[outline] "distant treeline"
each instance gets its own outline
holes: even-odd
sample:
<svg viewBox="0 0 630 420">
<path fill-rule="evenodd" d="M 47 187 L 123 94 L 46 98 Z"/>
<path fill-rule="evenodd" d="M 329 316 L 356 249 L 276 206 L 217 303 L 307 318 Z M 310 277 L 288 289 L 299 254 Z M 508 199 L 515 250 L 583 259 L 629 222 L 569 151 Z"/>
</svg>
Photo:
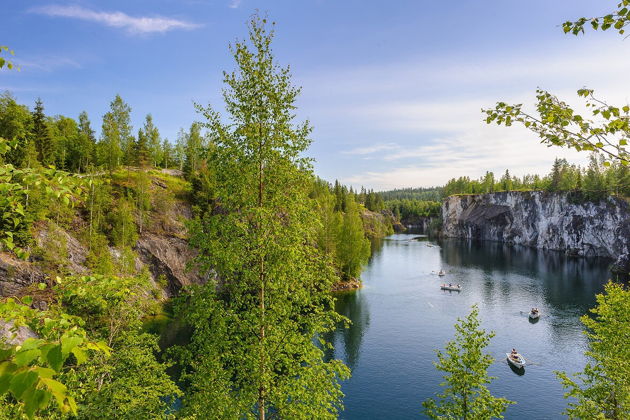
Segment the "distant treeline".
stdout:
<svg viewBox="0 0 630 420">
<path fill-rule="evenodd" d="M 569 164 L 566 159 L 556 159 L 549 173 L 545 176 L 535 175 L 527 175 L 520 177 L 511 175 L 508 170 L 499 178 L 489 171 L 477 180 L 466 176 L 451 179 L 442 187 L 397 189 L 376 193 L 382 201 L 372 198 L 371 202 L 383 203 L 382 207 L 392 211 L 398 220 L 408 220 L 416 218 L 439 216 L 441 200 L 454 194 L 475 194 L 508 191 L 527 191 L 574 192 L 585 200 L 598 200 L 609 195 L 630 197 L 630 168 L 619 163 L 607 165 L 602 156 L 592 153 L 588 166 L 584 168 L 573 164 Z"/>
<path fill-rule="evenodd" d="M 379 194 L 384 201 L 397 200 L 410 200 L 433 201 L 440 201 L 443 197 L 442 192 L 442 188 L 438 187 L 432 187 L 428 188 L 409 188 L 397 189 L 381 192 Z"/>
<path fill-rule="evenodd" d="M 467 177 L 453 178 L 442 188 L 443 198 L 455 194 L 473 194 L 506 191 L 524 191 L 539 190 L 552 192 L 571 191 L 578 192 L 587 199 L 600 199 L 609 195 L 630 196 L 630 168 L 619 163 L 606 166 L 602 156 L 591 154 L 588 166 L 584 168 L 569 163 L 564 159 L 556 159 L 549 174 L 545 176 L 533 175 L 526 175 L 520 178 L 509 174 L 508 170 L 497 180 L 492 172 L 488 172 L 482 177 L 477 180 Z"/>
</svg>

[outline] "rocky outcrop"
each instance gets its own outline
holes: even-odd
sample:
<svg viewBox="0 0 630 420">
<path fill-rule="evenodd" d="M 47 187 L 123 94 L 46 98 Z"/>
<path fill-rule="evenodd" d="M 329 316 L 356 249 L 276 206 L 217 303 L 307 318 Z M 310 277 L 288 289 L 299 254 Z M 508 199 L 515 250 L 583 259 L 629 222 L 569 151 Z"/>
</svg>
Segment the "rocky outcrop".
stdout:
<svg viewBox="0 0 630 420">
<path fill-rule="evenodd" d="M 169 296 L 175 295 L 182 287 L 193 284 L 199 284 L 204 281 L 197 269 L 188 266 L 195 256 L 195 252 L 189 247 L 186 240 L 173 236 L 158 235 L 151 233 L 146 233 L 141 236 L 136 245 L 136 249 L 140 259 L 149 269 L 154 281 L 166 287 L 166 291 Z M 164 280 L 167 284 L 162 284 Z"/>
<path fill-rule="evenodd" d="M 30 285 L 46 281 L 46 275 L 37 267 L 33 264 L 16 258 L 10 254 L 4 252 L 0 252 L 0 297 L 5 296 L 15 296 L 20 295 L 21 290 Z"/>
<path fill-rule="evenodd" d="M 21 345 L 26 339 L 31 338 L 39 338 L 37 334 L 32 330 L 25 326 L 20 326 L 16 328 L 13 322 L 9 321 L 7 322 L 0 320 L 0 343 L 4 343 L 12 346 L 17 345 Z"/>
<path fill-rule="evenodd" d="M 544 249 L 562 251 L 570 255 L 607 257 L 617 260 L 616 266 L 623 267 L 628 265 L 628 254 L 630 254 L 630 207 L 626 201 L 613 197 L 596 202 L 580 200 L 569 193 L 552 193 L 538 191 L 534 192 L 503 192 L 475 195 L 462 195 L 452 196 L 445 199 L 442 206 L 443 228 L 442 234 L 447 237 L 500 241 L 511 244 L 517 244 Z"/>
<path fill-rule="evenodd" d="M 391 234 L 397 229 L 400 231 L 404 231 L 404 227 L 397 222 L 393 214 L 390 210 L 383 210 L 380 212 L 374 212 L 366 209 L 360 213 L 366 235 L 368 238 L 381 238 Z"/>
</svg>

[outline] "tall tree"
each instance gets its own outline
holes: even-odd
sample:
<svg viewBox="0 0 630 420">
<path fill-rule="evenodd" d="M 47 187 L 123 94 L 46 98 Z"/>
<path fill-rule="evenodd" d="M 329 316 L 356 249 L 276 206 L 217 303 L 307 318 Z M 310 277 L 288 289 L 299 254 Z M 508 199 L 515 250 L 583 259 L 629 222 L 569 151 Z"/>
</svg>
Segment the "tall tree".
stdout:
<svg viewBox="0 0 630 420">
<path fill-rule="evenodd" d="M 424 412 L 427 416 L 433 419 L 445 419 L 484 420 L 494 418 L 503 418 L 503 413 L 512 402 L 506 399 L 493 396 L 486 386 L 495 378 L 488 376 L 487 370 L 494 360 L 490 355 L 484 352 L 494 333 L 480 329 L 479 312 L 478 307 L 474 305 L 470 314 L 465 319 L 459 319 L 455 326 L 456 331 L 455 340 L 447 343 L 445 353 L 437 351 L 438 361 L 435 365 L 437 369 L 445 373 L 443 386 L 445 387 L 442 393 L 437 395 L 437 400 L 430 398 L 423 402 Z"/>
<path fill-rule="evenodd" d="M 169 140 L 165 138 L 162 143 L 161 149 L 162 151 L 161 164 L 163 168 L 167 169 L 173 164 L 174 160 L 174 153 L 173 148 Z"/>
<path fill-rule="evenodd" d="M 188 176 L 190 176 L 198 170 L 202 159 L 202 155 L 204 147 L 204 139 L 201 133 L 201 124 L 194 122 L 191 126 L 189 131 L 185 138 L 186 139 L 185 148 L 185 159 L 183 167 L 184 173 Z"/>
<path fill-rule="evenodd" d="M 565 397 L 572 399 L 564 413 L 571 419 L 605 419 L 620 420 L 630 418 L 630 348 L 627 341 L 630 336 L 630 291 L 618 284 L 610 283 L 605 287 L 605 293 L 597 296 L 597 305 L 592 311 L 592 316 L 585 315 L 580 319 L 587 329 L 586 334 L 589 339 L 589 349 L 586 354 L 589 360 L 583 371 L 577 374 L 577 378 L 573 379 L 563 372 L 555 372 L 567 390 Z"/>
<path fill-rule="evenodd" d="M 138 133 L 134 147 L 134 155 L 133 163 L 141 167 L 145 167 L 149 164 L 151 160 L 151 156 L 148 137 L 145 131 L 139 128 Z"/>
<path fill-rule="evenodd" d="M 36 101 L 33 113 L 32 140 L 38 153 L 38 159 L 42 164 L 47 165 L 54 163 L 55 157 L 55 151 L 53 141 L 47 122 L 42 101 L 38 98 Z"/>
<path fill-rule="evenodd" d="M 151 114 L 147 114 L 144 125 L 143 130 L 145 135 L 147 139 L 147 146 L 149 154 L 150 161 L 149 162 L 152 166 L 157 168 L 161 162 L 162 158 L 162 145 L 158 128 L 154 125 L 153 118 Z"/>
<path fill-rule="evenodd" d="M 128 163 L 132 160 L 132 153 L 134 141 L 132 134 L 132 128 L 130 120 L 131 107 L 124 102 L 120 95 L 116 95 L 114 99 L 110 104 L 110 110 L 103 117 L 101 145 L 102 163 L 111 171 L 123 164 Z"/>
<path fill-rule="evenodd" d="M 365 236 L 363 225 L 360 215 L 358 206 L 351 194 L 346 198 L 346 209 L 343 215 L 342 222 L 337 241 L 337 256 L 344 280 L 357 278 L 359 275 L 363 266 L 367 263 L 369 258 L 371 245 L 369 240 Z"/>
<path fill-rule="evenodd" d="M 225 73 L 223 98 L 230 121 L 227 125 L 212 107 L 199 108 L 207 120 L 205 124 L 216 141 L 208 160 L 215 173 L 216 206 L 193 230 L 192 243 L 200 249 L 200 261 L 205 268 L 214 270 L 222 286 L 217 293 L 212 283 L 193 295 L 188 308 L 188 319 L 194 327 L 190 375 L 191 391 L 185 400 L 186 408 L 204 418 L 265 418 L 272 413 L 277 418 L 335 418 L 341 406 L 341 393 L 338 381 L 347 375 L 347 368 L 339 361 L 324 362 L 322 349 L 313 342 L 314 338 L 332 329 L 339 318 L 331 308 L 332 299 L 329 291 L 335 279 L 328 261 L 316 247 L 313 220 L 317 220 L 308 196 L 312 176 L 310 160 L 301 156 L 309 145 L 310 125 L 293 123 L 296 97 L 300 91 L 291 84 L 289 69 L 277 66 L 271 51 L 273 32 L 268 29 L 266 20 L 255 16 L 249 23 L 249 42 L 237 42 L 232 48 L 237 67 L 234 72 Z"/>
<path fill-rule="evenodd" d="M 15 146 L 5 154 L 4 159 L 5 161 L 14 165 L 14 166 L 23 165 L 25 154 L 27 147 L 31 142 L 30 135 L 32 128 L 32 115 L 27 106 L 18 104 L 13 96 L 9 92 L 0 93 L 0 138 L 16 142 Z"/>
<path fill-rule="evenodd" d="M 75 149 L 71 151 L 74 170 L 78 172 L 85 172 L 89 166 L 95 164 L 95 146 L 96 140 L 94 131 L 91 127 L 91 124 L 88 115 L 86 111 L 82 111 L 79 116 L 78 127 L 78 132 L 79 134 Z"/>
</svg>

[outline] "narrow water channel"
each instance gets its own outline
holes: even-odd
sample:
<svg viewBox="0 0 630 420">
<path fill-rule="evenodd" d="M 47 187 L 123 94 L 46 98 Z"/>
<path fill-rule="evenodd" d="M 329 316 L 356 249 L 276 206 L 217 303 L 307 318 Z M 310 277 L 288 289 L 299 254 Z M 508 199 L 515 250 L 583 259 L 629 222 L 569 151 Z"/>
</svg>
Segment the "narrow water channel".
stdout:
<svg viewBox="0 0 630 420">
<path fill-rule="evenodd" d="M 441 376 L 431 363 L 436 360 L 435 351 L 453 337 L 456 318 L 465 316 L 476 302 L 479 306 L 483 327 L 497 332 L 487 351 L 496 359 L 489 372 L 498 378 L 491 385 L 492 393 L 518 402 L 506 412 L 506 419 L 557 419 L 567 403 L 553 370 L 579 371 L 585 363 L 583 354 L 586 343 L 579 320 L 595 303 L 595 294 L 601 292 L 609 276 L 607 261 L 566 257 L 560 253 L 505 246 L 499 243 L 452 240 L 433 242 L 413 234 L 397 234 L 374 243 L 372 259 L 362 275 L 364 289 L 338 295 L 337 310 L 352 320 L 352 327 L 334 332 L 335 357 L 343 359 L 352 370 L 352 378 L 343 384 L 345 410 L 340 417 L 344 419 L 398 419 L 421 418 L 422 401 L 440 391 Z M 514 347 L 530 361 L 523 376 L 515 372 L 506 364 L 505 353 Z M 439 285 L 444 281 L 463 285 L 462 292 L 441 292 Z M 541 309 L 542 317 L 537 323 L 529 323 L 526 311 L 535 306 Z M 448 274 L 441 278 L 434 274 L 442 268 Z"/>
</svg>

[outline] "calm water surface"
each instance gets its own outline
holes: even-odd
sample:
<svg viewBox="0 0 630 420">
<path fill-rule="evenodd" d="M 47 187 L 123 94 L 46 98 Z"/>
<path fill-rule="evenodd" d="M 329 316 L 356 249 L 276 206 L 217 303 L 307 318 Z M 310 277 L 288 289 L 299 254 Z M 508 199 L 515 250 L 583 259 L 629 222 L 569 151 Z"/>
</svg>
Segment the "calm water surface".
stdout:
<svg viewBox="0 0 630 420">
<path fill-rule="evenodd" d="M 601 292 L 608 277 L 608 263 L 604 261 L 568 258 L 558 253 L 538 251 L 519 247 L 513 248 L 490 242 L 483 243 L 454 240 L 431 242 L 411 234 L 396 234 L 374 244 L 372 260 L 362 275 L 364 289 L 338 296 L 338 311 L 353 321 L 351 328 L 338 330 L 331 339 L 335 345 L 335 357 L 343 359 L 352 370 L 352 378 L 343 384 L 345 407 L 341 419 L 404 419 L 421 417 L 421 402 L 440 390 L 441 375 L 431 364 L 436 359 L 434 349 L 441 348 L 453 337 L 455 320 L 468 314 L 471 305 L 478 303 L 484 328 L 493 330 L 497 333 L 487 350 L 497 359 L 488 372 L 497 378 L 491 385 L 491 392 L 517 402 L 506 411 L 506 419 L 557 419 L 565 406 L 562 387 L 553 375 L 553 370 L 579 371 L 585 363 L 583 352 L 586 344 L 578 318 L 595 304 L 595 294 Z M 524 375 L 518 375 L 507 364 L 505 356 L 514 346 L 529 360 Z M 462 284 L 463 292 L 442 292 L 438 287 L 443 281 Z M 536 324 L 529 323 L 527 311 L 534 306 L 540 307 L 542 317 Z M 441 278 L 434 274 L 442 268 L 448 274 Z"/>
</svg>

